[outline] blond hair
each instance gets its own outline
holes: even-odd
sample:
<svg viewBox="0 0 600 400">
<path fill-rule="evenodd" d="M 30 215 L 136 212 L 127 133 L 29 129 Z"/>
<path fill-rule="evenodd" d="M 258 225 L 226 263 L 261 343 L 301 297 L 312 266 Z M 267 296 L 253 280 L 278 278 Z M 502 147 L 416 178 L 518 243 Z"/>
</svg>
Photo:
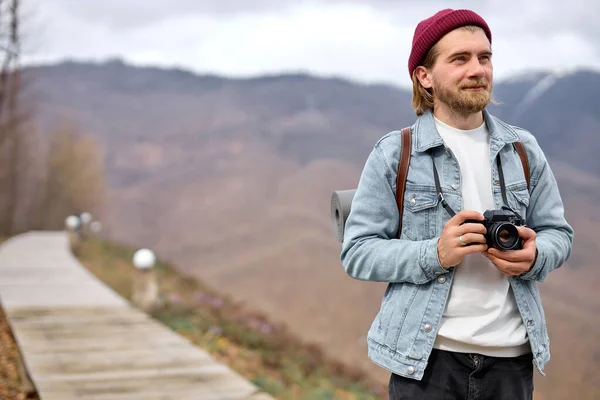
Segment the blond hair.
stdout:
<svg viewBox="0 0 600 400">
<path fill-rule="evenodd" d="M 416 75 L 416 68 L 412 75 L 413 88 L 412 103 L 413 108 L 418 116 L 423 115 L 428 110 L 433 110 L 434 102 L 432 90 L 423 87 Z M 432 46 L 426 54 L 423 60 L 419 65 L 424 67 L 429 70 L 435 63 L 439 54 L 437 43 L 433 46 Z M 483 29 L 481 27 L 473 25 L 467 25 L 456 29 L 465 30 L 472 32 L 476 32 L 474 31 Z M 495 100 L 491 98 L 491 103 L 496 104 Z"/>
</svg>

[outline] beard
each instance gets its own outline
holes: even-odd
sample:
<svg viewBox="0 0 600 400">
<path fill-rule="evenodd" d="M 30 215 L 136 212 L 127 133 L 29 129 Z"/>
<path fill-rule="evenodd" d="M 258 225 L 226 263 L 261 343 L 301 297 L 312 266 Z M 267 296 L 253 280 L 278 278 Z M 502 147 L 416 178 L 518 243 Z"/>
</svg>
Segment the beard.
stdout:
<svg viewBox="0 0 600 400">
<path fill-rule="evenodd" d="M 445 86 L 434 77 L 433 79 L 434 89 L 433 88 L 434 95 L 439 101 L 445 104 L 453 111 L 464 116 L 480 112 L 484 109 L 490 101 L 492 86 L 486 79 L 474 80 L 462 84 L 455 87 Z M 476 90 L 469 89 L 467 88 L 482 87 L 482 89 Z"/>
</svg>

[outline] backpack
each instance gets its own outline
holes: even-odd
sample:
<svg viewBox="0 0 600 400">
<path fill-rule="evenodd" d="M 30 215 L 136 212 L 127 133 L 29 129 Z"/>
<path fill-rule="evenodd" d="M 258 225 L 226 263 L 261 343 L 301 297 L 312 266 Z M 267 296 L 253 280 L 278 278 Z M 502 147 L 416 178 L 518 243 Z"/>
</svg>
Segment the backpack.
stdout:
<svg viewBox="0 0 600 400">
<path fill-rule="evenodd" d="M 410 161 L 412 146 L 411 127 L 402 128 L 401 135 L 402 144 L 397 176 L 396 193 L 396 200 L 399 213 L 399 226 L 397 236 L 399 239 L 402 231 L 403 212 L 404 208 L 403 203 L 404 199 L 405 189 Z M 513 146 L 520 158 L 527 183 L 528 190 L 530 190 L 530 175 L 528 159 L 523 143 L 519 141 L 513 143 Z"/>
</svg>

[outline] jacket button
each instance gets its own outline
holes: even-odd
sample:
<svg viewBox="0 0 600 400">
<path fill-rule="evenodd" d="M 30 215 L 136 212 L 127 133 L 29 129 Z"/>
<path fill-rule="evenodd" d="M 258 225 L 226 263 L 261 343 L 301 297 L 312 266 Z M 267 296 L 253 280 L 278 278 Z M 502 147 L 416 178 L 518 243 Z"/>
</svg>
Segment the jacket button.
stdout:
<svg viewBox="0 0 600 400">
<path fill-rule="evenodd" d="M 441 276 L 438 278 L 438 282 L 441 283 L 445 283 L 446 279 L 446 277 L 445 276 Z"/>
<path fill-rule="evenodd" d="M 453 184 L 451 185 L 452 189 L 456 190 L 458 186 L 456 185 L 458 184 Z"/>
<path fill-rule="evenodd" d="M 413 375 L 415 371 L 414 367 L 410 366 L 409 366 L 407 370 L 407 371 L 409 375 Z"/>
<path fill-rule="evenodd" d="M 427 323 L 424 327 L 425 332 L 427 332 L 427 333 L 431 332 L 432 328 L 432 326 L 428 324 Z"/>
<path fill-rule="evenodd" d="M 416 204 L 416 200 L 413 198 L 410 200 L 410 204 L 414 206 Z"/>
</svg>

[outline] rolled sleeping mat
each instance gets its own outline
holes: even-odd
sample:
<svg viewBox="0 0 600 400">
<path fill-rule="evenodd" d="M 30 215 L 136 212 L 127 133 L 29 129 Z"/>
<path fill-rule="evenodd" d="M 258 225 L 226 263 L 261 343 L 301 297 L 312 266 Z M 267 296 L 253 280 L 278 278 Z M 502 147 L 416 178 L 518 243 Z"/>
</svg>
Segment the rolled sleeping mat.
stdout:
<svg viewBox="0 0 600 400">
<path fill-rule="evenodd" d="M 347 190 L 334 191 L 331 200 L 331 215 L 334 232 L 338 241 L 343 242 L 345 224 L 351 208 L 352 201 L 356 191 L 356 189 Z"/>
</svg>

